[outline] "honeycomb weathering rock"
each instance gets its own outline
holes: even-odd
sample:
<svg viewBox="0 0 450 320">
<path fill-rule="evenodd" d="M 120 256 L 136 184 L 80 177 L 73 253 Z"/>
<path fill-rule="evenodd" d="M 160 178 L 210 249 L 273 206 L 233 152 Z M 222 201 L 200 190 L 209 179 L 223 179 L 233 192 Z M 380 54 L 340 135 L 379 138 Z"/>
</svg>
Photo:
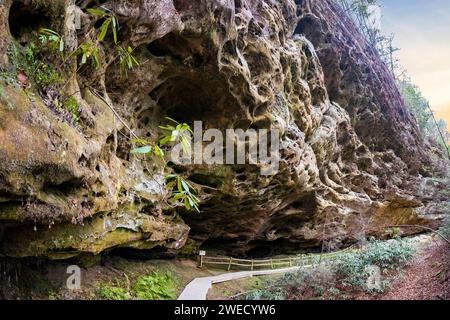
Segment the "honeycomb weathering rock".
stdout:
<svg viewBox="0 0 450 320">
<path fill-rule="evenodd" d="M 423 177 L 441 155 L 420 136 L 415 122 L 403 103 L 390 73 L 343 12 L 332 1 L 210 0 L 129 1 L 106 1 L 103 5 L 116 13 L 121 24 L 120 37 L 133 47 L 140 64 L 124 78 L 116 63 L 107 62 L 97 71 L 80 75 L 69 82 L 81 106 L 81 124 L 79 128 L 69 126 L 43 104 L 40 98 L 4 84 L 0 107 L 0 252 L 8 256 L 47 256 L 53 258 L 66 258 L 84 253 L 95 254 L 114 248 L 151 249 L 159 246 L 171 250 L 181 249 L 189 237 L 201 245 L 239 254 L 258 255 L 315 248 L 326 242 L 332 249 L 355 242 L 364 235 L 384 236 L 388 225 L 400 223 L 434 225 L 440 210 L 428 210 L 424 191 L 431 185 Z M 143 162 L 130 154 L 129 135 L 105 103 L 90 91 L 91 86 L 103 93 L 121 116 L 139 136 L 157 140 L 157 125 L 167 116 L 188 122 L 202 120 L 205 128 L 277 128 L 282 132 L 280 170 L 275 176 L 261 176 L 259 168 L 253 165 L 194 165 L 174 168 L 194 182 L 202 199 L 200 215 L 167 205 L 163 173 L 156 164 Z M 52 26 L 74 42 L 68 44 L 74 48 L 94 22 L 88 15 L 81 13 L 81 29 L 76 32 L 62 24 L 70 1 L 60 1 L 55 5 L 45 1 L 4 1 L 0 8 L 0 24 L 5 25 L 0 34 L 0 60 L 7 67 L 6 51 L 11 39 L 26 41 L 26 28 L 11 22 L 29 14 L 36 18 L 31 22 L 39 24 L 39 17 L 47 17 Z M 77 1 L 79 13 L 90 1 Z M 104 55 L 110 59 L 113 55 L 105 44 Z"/>
</svg>

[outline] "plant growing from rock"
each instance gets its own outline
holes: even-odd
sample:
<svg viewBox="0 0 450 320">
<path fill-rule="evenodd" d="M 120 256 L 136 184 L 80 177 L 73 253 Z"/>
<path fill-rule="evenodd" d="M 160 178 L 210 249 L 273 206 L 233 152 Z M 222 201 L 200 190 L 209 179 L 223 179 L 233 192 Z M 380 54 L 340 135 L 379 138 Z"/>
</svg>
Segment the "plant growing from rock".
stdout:
<svg viewBox="0 0 450 320">
<path fill-rule="evenodd" d="M 165 153 L 163 148 L 168 148 L 170 144 L 179 142 L 185 152 L 189 152 L 191 145 L 191 135 L 193 132 L 189 125 L 185 123 L 181 123 L 169 117 L 165 117 L 173 124 L 168 124 L 160 127 L 165 133 L 159 138 L 159 144 L 153 145 L 143 139 L 134 139 L 130 141 L 141 146 L 131 149 L 131 154 L 139 154 L 151 156 L 154 155 L 163 160 L 165 167 L 167 164 L 164 157 Z M 194 188 L 188 181 L 178 174 L 170 174 L 166 176 L 167 189 L 171 191 L 171 195 L 169 201 L 174 204 L 183 204 L 186 209 L 189 210 L 195 209 L 199 213 L 199 200 L 193 192 Z"/>
<path fill-rule="evenodd" d="M 40 31 L 39 39 L 43 45 L 48 45 L 50 49 L 59 51 L 59 52 L 63 53 L 65 48 L 65 44 L 64 40 L 59 33 L 53 30 L 45 28 L 42 28 Z"/>
<path fill-rule="evenodd" d="M 119 45 L 116 46 L 118 52 L 119 60 L 120 72 L 123 77 L 123 75 L 127 76 L 127 69 L 131 71 L 134 67 L 139 65 L 139 63 L 132 53 L 133 53 L 133 49 L 129 45 L 126 49 Z"/>
<path fill-rule="evenodd" d="M 92 14 L 97 16 L 99 18 L 104 20 L 100 28 L 100 31 L 98 35 L 98 41 L 101 42 L 104 40 L 110 28 L 113 35 L 114 43 L 117 44 L 118 42 L 118 38 L 117 36 L 119 25 L 117 17 L 114 12 L 106 8 L 98 9 L 91 8 L 86 10 Z"/>
<path fill-rule="evenodd" d="M 83 65 L 87 63 L 90 59 L 92 67 L 96 69 L 99 68 L 100 64 L 99 53 L 99 49 L 97 45 L 92 41 L 86 41 L 88 42 L 82 44 L 74 51 L 72 55 L 76 57 L 81 55 L 81 60 L 80 64 Z"/>
</svg>

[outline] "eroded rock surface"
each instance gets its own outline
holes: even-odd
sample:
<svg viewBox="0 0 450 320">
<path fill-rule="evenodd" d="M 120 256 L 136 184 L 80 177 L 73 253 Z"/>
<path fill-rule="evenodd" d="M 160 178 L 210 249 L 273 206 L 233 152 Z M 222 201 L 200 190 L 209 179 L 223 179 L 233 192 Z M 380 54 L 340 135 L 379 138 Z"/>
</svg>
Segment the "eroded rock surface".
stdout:
<svg viewBox="0 0 450 320">
<path fill-rule="evenodd" d="M 423 176 L 446 173 L 438 164 L 442 155 L 423 140 L 412 117 L 405 106 L 390 74 L 377 55 L 365 42 L 350 21 L 333 1 L 253 0 L 136 0 L 132 1 L 106 1 L 104 6 L 117 14 L 121 25 L 120 36 L 132 47 L 140 64 L 124 78 L 115 63 L 107 62 L 97 71 L 83 74 L 71 80 L 70 85 L 82 107 L 80 128 L 74 128 L 60 119 L 35 96 L 20 89 L 4 86 L 0 107 L 0 251 L 7 256 L 44 256 L 62 258 L 116 248 L 150 249 L 159 246 L 176 250 L 182 248 L 189 237 L 205 247 L 221 248 L 238 255 L 255 255 L 315 248 L 325 242 L 331 250 L 354 242 L 367 235 L 386 236 L 386 226 L 396 224 L 421 224 L 434 226 L 441 213 L 436 206 L 429 211 L 433 187 L 445 190 L 448 186 L 430 184 Z M 197 185 L 202 202 L 200 214 L 169 207 L 161 168 L 151 162 L 147 163 L 130 154 L 129 134 L 104 102 L 92 93 L 92 88 L 103 94 L 138 135 L 157 141 L 157 125 L 167 116 L 190 123 L 202 119 L 205 128 L 279 129 L 282 133 L 280 171 L 274 176 L 262 176 L 256 165 L 194 165 L 175 168 Z M 11 13 L 11 1 L 5 1 L 0 8 L 0 24 L 7 27 L 11 14 L 37 13 L 51 17 L 53 28 L 65 15 L 71 1 L 59 1 L 60 11 L 45 1 L 18 1 L 21 11 Z M 95 21 L 85 13 L 81 13 L 81 29 L 77 31 L 61 26 L 60 32 L 74 41 L 68 45 L 75 48 Z M 6 49 L 12 35 L 23 36 L 23 30 L 2 29 L 0 44 L 1 60 L 7 65 Z M 80 13 L 90 2 L 78 1 Z M 110 58 L 114 55 L 105 44 L 104 55 Z"/>
</svg>

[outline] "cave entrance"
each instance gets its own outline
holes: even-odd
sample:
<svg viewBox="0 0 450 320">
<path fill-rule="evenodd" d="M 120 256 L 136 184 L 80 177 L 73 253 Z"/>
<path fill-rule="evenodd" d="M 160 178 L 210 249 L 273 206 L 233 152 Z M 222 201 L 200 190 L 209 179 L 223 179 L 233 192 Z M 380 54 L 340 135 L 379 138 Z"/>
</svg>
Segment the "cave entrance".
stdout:
<svg viewBox="0 0 450 320">
<path fill-rule="evenodd" d="M 159 105 L 162 115 L 170 117 L 180 122 L 185 122 L 193 127 L 194 121 L 203 121 L 205 127 L 222 129 L 230 127 L 234 119 L 238 118 L 240 111 L 235 100 L 223 85 L 228 83 L 223 79 L 217 78 L 216 75 L 196 73 L 181 76 L 177 76 L 170 78 L 150 93 L 150 97 Z"/>
<path fill-rule="evenodd" d="M 10 9 L 9 14 L 9 26 L 11 35 L 22 45 L 24 45 L 30 41 L 30 37 L 33 32 L 38 32 L 42 28 L 49 28 L 50 24 L 51 18 L 47 10 L 43 8 L 36 8 L 32 6 L 27 3 L 20 1 L 14 1 Z"/>
</svg>

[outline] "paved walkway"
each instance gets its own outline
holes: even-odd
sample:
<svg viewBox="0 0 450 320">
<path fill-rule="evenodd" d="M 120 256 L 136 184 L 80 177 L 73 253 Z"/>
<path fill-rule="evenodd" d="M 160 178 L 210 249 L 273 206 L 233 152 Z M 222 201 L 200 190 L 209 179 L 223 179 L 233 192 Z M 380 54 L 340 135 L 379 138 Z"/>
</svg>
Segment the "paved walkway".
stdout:
<svg viewBox="0 0 450 320">
<path fill-rule="evenodd" d="M 297 271 L 301 267 L 293 267 L 289 268 L 270 270 L 246 271 L 231 273 L 227 273 L 216 276 L 197 278 L 188 284 L 178 298 L 178 300 L 206 300 L 207 294 L 209 290 L 212 286 L 212 284 L 235 280 L 248 277 L 257 276 L 285 273 Z"/>
</svg>

